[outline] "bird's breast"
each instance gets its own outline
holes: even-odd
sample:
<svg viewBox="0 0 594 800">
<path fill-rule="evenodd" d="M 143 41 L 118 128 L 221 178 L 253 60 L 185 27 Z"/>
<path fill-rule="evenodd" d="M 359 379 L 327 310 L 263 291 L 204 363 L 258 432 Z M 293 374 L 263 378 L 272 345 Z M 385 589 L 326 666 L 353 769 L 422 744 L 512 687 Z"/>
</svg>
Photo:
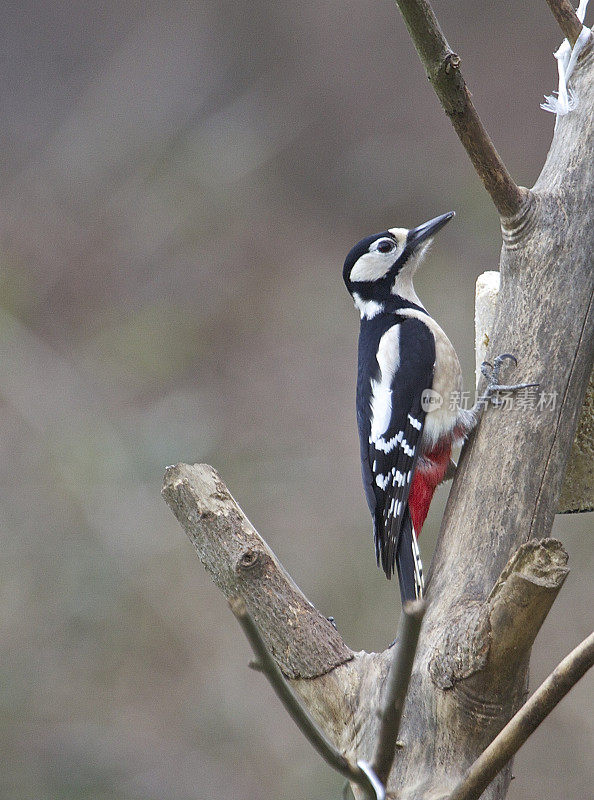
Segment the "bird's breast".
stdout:
<svg viewBox="0 0 594 800">
<path fill-rule="evenodd" d="M 443 437 L 452 437 L 458 416 L 462 390 L 462 381 L 460 364 L 454 348 L 444 331 L 429 315 L 411 309 L 401 313 L 420 319 L 431 331 L 435 340 L 435 361 L 433 377 L 431 402 L 426 409 L 426 414 L 422 442 L 423 451 L 431 450 Z"/>
</svg>

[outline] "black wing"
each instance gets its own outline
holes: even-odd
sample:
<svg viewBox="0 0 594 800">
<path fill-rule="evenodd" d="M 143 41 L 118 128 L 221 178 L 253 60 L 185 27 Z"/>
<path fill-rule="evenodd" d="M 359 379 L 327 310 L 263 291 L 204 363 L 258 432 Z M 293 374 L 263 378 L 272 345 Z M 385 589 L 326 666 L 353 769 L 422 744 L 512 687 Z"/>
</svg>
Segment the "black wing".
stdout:
<svg viewBox="0 0 594 800">
<path fill-rule="evenodd" d="M 374 520 L 374 534 L 377 559 L 389 579 L 397 564 L 403 600 L 419 596 L 421 590 L 420 561 L 407 503 L 425 420 L 425 412 L 422 406 L 423 391 L 431 388 L 435 358 L 435 340 L 429 328 L 419 319 L 400 317 L 398 322 L 386 329 L 378 339 L 376 349 L 378 355 L 375 376 L 370 381 L 367 412 L 359 415 L 363 480 L 367 498 Z M 360 386 L 363 408 L 365 404 L 365 386 Z M 360 425 L 364 416 L 368 421 L 368 425 Z"/>
</svg>

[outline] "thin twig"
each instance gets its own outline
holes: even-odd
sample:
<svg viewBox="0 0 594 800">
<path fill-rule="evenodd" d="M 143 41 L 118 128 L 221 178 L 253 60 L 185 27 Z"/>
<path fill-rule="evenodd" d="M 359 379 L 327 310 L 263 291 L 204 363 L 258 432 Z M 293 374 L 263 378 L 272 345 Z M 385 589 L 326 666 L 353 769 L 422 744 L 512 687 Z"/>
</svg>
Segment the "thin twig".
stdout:
<svg viewBox="0 0 594 800">
<path fill-rule="evenodd" d="M 521 210 L 528 196 L 527 190 L 517 186 L 504 165 L 478 115 L 460 70 L 460 57 L 450 49 L 429 3 L 425 0 L 396 0 L 411 37 L 439 100 L 450 119 L 478 174 L 501 216 L 510 218 Z"/>
<path fill-rule="evenodd" d="M 385 786 L 393 764 L 400 723 L 409 684 L 421 626 L 426 607 L 425 601 L 420 600 L 405 603 L 400 620 L 399 629 L 388 679 L 385 699 L 381 715 L 381 722 L 372 763 L 375 773 Z"/>
<path fill-rule="evenodd" d="M 477 800 L 491 781 L 561 700 L 587 671 L 594 665 L 594 632 L 564 658 L 551 674 L 476 760 L 450 795 L 448 800 Z"/>
<path fill-rule="evenodd" d="M 229 600 L 230 607 L 242 628 L 257 658 L 260 669 L 265 675 L 287 711 L 302 732 L 325 761 L 334 769 L 364 790 L 367 796 L 373 800 L 384 800 L 383 786 L 376 786 L 374 774 L 369 775 L 370 767 L 362 761 L 355 766 L 339 752 L 314 722 L 296 697 L 268 649 L 242 598 L 236 597 Z"/>
<path fill-rule="evenodd" d="M 564 35 L 573 47 L 581 32 L 582 28 L 582 24 L 579 20 L 569 0 L 546 0 Z"/>
</svg>

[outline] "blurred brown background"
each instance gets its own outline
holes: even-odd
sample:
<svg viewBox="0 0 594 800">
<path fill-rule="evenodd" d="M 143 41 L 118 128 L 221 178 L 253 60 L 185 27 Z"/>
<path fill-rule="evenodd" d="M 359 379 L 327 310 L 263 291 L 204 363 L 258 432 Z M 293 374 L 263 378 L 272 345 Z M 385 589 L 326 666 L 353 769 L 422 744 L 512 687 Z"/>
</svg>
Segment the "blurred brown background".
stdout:
<svg viewBox="0 0 594 800">
<path fill-rule="evenodd" d="M 397 585 L 386 582 L 374 564 L 371 525 L 360 484 L 354 405 L 357 316 L 340 278 L 344 255 L 362 235 L 396 225 L 409 227 L 453 208 L 459 217 L 442 232 L 416 285 L 421 297 L 450 334 L 463 359 L 467 387 L 473 386 L 473 296 L 475 276 L 497 266 L 500 243 L 497 218 L 432 92 L 392 1 L 370 2 L 43 2 L 1 3 L 1 137 L 0 354 L 2 541 L 1 767 L 0 796 L 12 800 L 214 800 L 337 799 L 343 782 L 324 766 L 279 706 L 263 677 L 247 669 L 250 651 L 227 607 L 158 494 L 165 465 L 182 460 L 212 463 L 307 595 L 336 622 L 354 649 L 381 649 L 393 638 L 399 607 Z M 440 2 L 434 3 L 495 141 L 519 183 L 533 184 L 547 151 L 555 119 L 538 109 L 542 95 L 556 87 L 554 51 L 562 39 L 545 3 Z M 593 795 L 591 678 L 586 678 L 519 753 L 510 799 L 582 800 Z M 570 552 L 572 572 L 534 648 L 532 687 L 591 629 L 590 516 L 557 518 L 556 531 Z M 428 564 L 447 490 L 443 488 L 424 529 L 423 552 Z"/>
</svg>

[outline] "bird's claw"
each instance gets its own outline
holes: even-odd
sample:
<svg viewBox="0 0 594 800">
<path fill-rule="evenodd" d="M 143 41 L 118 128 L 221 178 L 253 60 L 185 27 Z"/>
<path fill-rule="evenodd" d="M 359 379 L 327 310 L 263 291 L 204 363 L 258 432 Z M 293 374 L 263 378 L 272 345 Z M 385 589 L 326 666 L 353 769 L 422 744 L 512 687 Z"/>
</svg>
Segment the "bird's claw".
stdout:
<svg viewBox="0 0 594 800">
<path fill-rule="evenodd" d="M 515 356 L 509 353 L 505 353 L 496 357 L 492 365 L 489 361 L 484 361 L 481 366 L 481 371 L 483 375 L 489 382 L 489 386 L 495 386 L 499 384 L 499 376 L 502 366 L 506 360 L 512 360 L 516 368 L 518 363 Z"/>
<path fill-rule="evenodd" d="M 494 406 L 501 406 L 505 404 L 505 399 L 501 400 L 497 399 L 496 395 L 500 392 L 513 392 L 521 389 L 538 387 L 540 383 L 530 383 L 512 384 L 508 385 L 499 383 L 499 377 L 502 366 L 506 360 L 513 361 L 514 367 L 517 367 L 518 362 L 516 357 L 508 352 L 495 357 L 493 364 L 485 360 L 481 366 L 481 372 L 488 382 L 487 388 L 483 398 L 490 401 Z"/>
</svg>

